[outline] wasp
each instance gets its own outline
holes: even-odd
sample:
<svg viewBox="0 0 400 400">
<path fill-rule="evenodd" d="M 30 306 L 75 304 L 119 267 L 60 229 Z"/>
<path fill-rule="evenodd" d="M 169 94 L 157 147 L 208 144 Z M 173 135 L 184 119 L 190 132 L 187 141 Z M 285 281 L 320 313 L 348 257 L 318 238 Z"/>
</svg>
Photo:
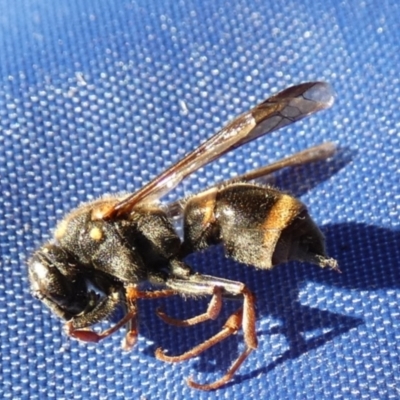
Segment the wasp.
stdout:
<svg viewBox="0 0 400 400">
<path fill-rule="evenodd" d="M 195 195 L 166 205 L 159 201 L 187 176 L 230 151 L 251 141 L 332 105 L 334 97 L 330 86 L 323 82 L 310 82 L 291 87 L 273 96 L 241 115 L 189 154 L 134 193 L 125 195 L 110 195 L 82 205 L 67 215 L 56 227 L 53 239 L 42 246 L 31 257 L 28 264 L 29 278 L 33 294 L 45 304 L 52 312 L 65 321 L 64 328 L 67 335 L 85 342 L 98 342 L 108 337 L 120 328 L 126 326 L 123 348 L 130 351 L 138 338 L 138 300 L 159 298 L 178 295 L 189 296 L 210 296 L 210 302 L 204 313 L 185 320 L 173 318 L 159 309 L 157 313 L 165 323 L 176 326 L 190 326 L 218 318 L 225 298 L 235 298 L 241 301 L 241 307 L 228 318 L 220 331 L 210 338 L 182 354 L 174 356 L 167 355 L 160 347 L 156 352 L 156 358 L 168 362 L 179 362 L 192 358 L 242 329 L 245 347 L 223 377 L 211 383 L 201 384 L 188 377 L 189 387 L 205 390 L 218 389 L 229 381 L 242 364 L 257 347 L 255 297 L 244 283 L 198 273 L 184 261 L 186 256 L 213 245 L 222 244 L 228 256 L 239 262 L 266 270 L 292 259 L 338 270 L 337 262 L 327 256 L 323 235 L 310 216 L 306 206 L 297 199 L 272 187 L 250 182 L 284 168 L 325 159 L 335 154 L 334 143 L 324 143 L 222 183 L 216 184 Z M 89 328 L 112 315 L 118 306 L 123 308 L 122 318 L 108 329 L 98 332 Z M 183 219 L 183 240 L 178 236 L 172 220 L 180 214 Z"/>
</svg>

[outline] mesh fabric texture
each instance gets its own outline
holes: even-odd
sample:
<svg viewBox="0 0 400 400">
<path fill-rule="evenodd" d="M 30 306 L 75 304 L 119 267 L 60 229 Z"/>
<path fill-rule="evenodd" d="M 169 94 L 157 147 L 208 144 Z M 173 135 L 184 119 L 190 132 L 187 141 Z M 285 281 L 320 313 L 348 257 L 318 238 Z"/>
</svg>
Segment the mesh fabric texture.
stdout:
<svg viewBox="0 0 400 400">
<path fill-rule="evenodd" d="M 400 272 L 399 261 L 400 79 L 400 3 L 394 0 L 338 1 L 204 1 L 146 0 L 130 1 L 26 0 L 0 3 L 0 309 L 0 398 L 195 399 L 199 398 L 324 399 L 399 399 Z M 204 310 L 208 301 L 176 299 L 140 303 L 140 340 L 131 354 L 121 351 L 122 332 L 99 344 L 83 344 L 69 339 L 62 333 L 62 323 L 30 294 L 26 262 L 33 250 L 50 237 L 57 221 L 68 211 L 85 201 L 110 193 L 135 190 L 218 130 L 225 122 L 275 92 L 298 82 L 327 80 L 337 93 L 334 107 L 237 150 L 195 174 L 166 198 L 169 202 L 210 185 L 324 141 L 333 141 L 341 147 L 336 157 L 325 163 L 284 172 L 276 178 L 275 185 L 300 197 L 326 235 L 329 254 L 338 259 L 342 274 L 294 262 L 269 271 L 258 271 L 228 260 L 219 248 L 191 256 L 188 261 L 198 271 L 245 282 L 257 296 L 259 346 L 227 386 L 213 393 L 204 393 L 187 388 L 184 378 L 191 375 L 200 382 L 210 382 L 220 377 L 243 348 L 241 333 L 188 362 L 168 365 L 153 358 L 157 346 L 177 355 L 214 334 L 237 304 L 228 302 L 220 319 L 185 330 L 164 325 L 155 315 L 156 306 L 162 306 L 170 315 L 180 317 L 196 315 Z"/>
</svg>

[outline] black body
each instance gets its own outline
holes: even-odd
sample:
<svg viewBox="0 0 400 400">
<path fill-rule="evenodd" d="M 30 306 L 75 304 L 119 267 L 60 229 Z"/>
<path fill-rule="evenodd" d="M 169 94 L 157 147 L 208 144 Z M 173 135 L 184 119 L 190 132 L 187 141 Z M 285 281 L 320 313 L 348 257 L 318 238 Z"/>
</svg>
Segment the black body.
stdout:
<svg viewBox="0 0 400 400">
<path fill-rule="evenodd" d="M 141 206 L 125 219 L 107 220 L 93 220 L 92 216 L 95 209 L 102 206 L 102 200 L 86 205 L 66 216 L 56 229 L 54 241 L 45 245 L 34 254 L 29 263 L 29 275 L 34 294 L 43 301 L 59 316 L 72 322 L 75 329 L 92 325 L 109 315 L 120 301 L 124 301 L 124 288 L 128 285 L 137 285 L 146 281 L 175 289 L 174 280 L 194 273 L 183 261 L 183 256 L 221 242 L 225 247 L 228 255 L 240 262 L 260 268 L 270 269 L 275 265 L 292 260 L 306 261 L 324 266 L 329 264 L 325 251 L 324 240 L 320 231 L 310 217 L 304 205 L 295 198 L 271 188 L 258 185 L 239 183 L 219 189 L 212 189 L 188 199 L 184 211 L 184 240 L 183 245 L 165 212 L 161 208 Z M 195 294 L 188 283 L 187 290 L 179 287 L 180 293 Z M 285 210 L 279 208 L 283 198 Z M 112 300 L 117 292 L 119 301 Z M 115 199 L 106 199 L 107 204 Z"/>
</svg>

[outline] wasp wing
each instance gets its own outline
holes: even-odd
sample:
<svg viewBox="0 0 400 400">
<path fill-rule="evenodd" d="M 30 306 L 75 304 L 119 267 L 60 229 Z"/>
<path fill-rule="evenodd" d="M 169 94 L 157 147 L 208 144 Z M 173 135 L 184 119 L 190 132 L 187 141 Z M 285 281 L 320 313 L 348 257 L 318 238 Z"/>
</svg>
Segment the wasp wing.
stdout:
<svg viewBox="0 0 400 400">
<path fill-rule="evenodd" d="M 228 184 L 232 184 L 236 182 L 246 182 L 265 177 L 278 171 L 284 168 L 298 166 L 314 162 L 326 160 L 327 159 L 335 154 L 337 149 L 335 144 L 331 142 L 327 142 L 306 149 L 270 164 L 251 171 L 212 186 L 217 188 Z"/>
<path fill-rule="evenodd" d="M 268 176 L 284 168 L 298 166 L 314 162 L 325 160 L 334 155 L 336 151 L 336 145 L 331 142 L 327 142 L 312 147 L 277 161 L 273 163 L 250 171 L 246 173 L 221 182 L 219 182 L 203 191 L 208 191 L 212 189 L 219 189 L 227 185 L 239 182 L 247 182 Z M 164 210 L 170 218 L 174 218 L 180 216 L 185 206 L 186 199 L 184 198 L 162 206 Z"/>
<path fill-rule="evenodd" d="M 330 86 L 323 82 L 310 82 L 294 86 L 284 90 L 273 96 L 236 118 L 220 131 L 182 159 L 152 180 L 140 189 L 127 197 L 105 212 L 102 218 L 109 219 L 124 215 L 131 212 L 133 208 L 143 203 L 155 202 L 175 188 L 183 179 L 200 168 L 220 157 L 224 154 L 248 142 L 299 120 L 320 110 L 328 108 L 333 104 L 334 97 Z"/>
</svg>

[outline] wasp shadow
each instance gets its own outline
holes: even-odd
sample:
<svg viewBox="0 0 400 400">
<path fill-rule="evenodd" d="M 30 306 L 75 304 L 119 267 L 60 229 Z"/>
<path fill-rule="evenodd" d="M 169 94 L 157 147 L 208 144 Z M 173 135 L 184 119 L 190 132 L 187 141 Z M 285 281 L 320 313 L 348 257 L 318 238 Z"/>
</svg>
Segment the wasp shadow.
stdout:
<svg viewBox="0 0 400 400">
<path fill-rule="evenodd" d="M 263 271 L 241 265 L 225 257 L 221 248 L 212 248 L 204 253 L 190 256 L 187 260 L 199 273 L 211 274 L 246 283 L 256 295 L 258 319 L 271 318 L 281 322 L 268 331 L 258 330 L 259 340 L 268 340 L 268 335 L 283 334 L 288 348 L 278 355 L 271 354 L 271 362 L 247 375 L 236 376 L 233 383 L 252 378 L 261 373 L 267 373 L 286 361 L 297 358 L 309 351 L 324 345 L 328 342 L 363 323 L 363 318 L 336 311 L 341 307 L 336 308 L 335 312 L 302 304 L 300 298 L 302 289 L 310 282 L 322 285 L 333 297 L 335 292 L 345 289 L 358 291 L 398 288 L 400 279 L 399 257 L 393 249 L 399 249 L 400 239 L 399 232 L 375 226 L 353 223 L 342 223 L 322 227 L 329 247 L 329 254 L 338 260 L 342 273 L 323 270 L 314 266 L 294 263 L 278 266 L 273 271 Z M 188 328 L 169 327 L 154 317 L 146 318 L 145 329 L 141 331 L 156 344 L 147 347 L 146 353 L 153 355 L 157 346 L 168 350 L 168 354 L 175 355 L 182 353 L 212 336 L 220 329 L 229 314 L 240 306 L 235 302 L 227 302 L 219 319 Z M 340 149 L 333 159 L 282 171 L 277 175 L 272 177 L 275 185 L 299 197 L 321 182 L 328 179 L 351 161 L 353 153 L 346 149 Z M 235 336 L 210 349 L 199 357 L 195 364 L 198 371 L 210 373 L 215 372 L 222 373 L 227 370 L 243 348 L 243 342 Z M 162 302 L 168 314 L 180 318 L 185 318 L 203 313 L 207 306 L 207 299 L 188 299 L 184 300 L 175 298 Z M 147 304 L 145 312 L 147 316 L 154 315 L 154 307 Z M 271 176 L 266 180 L 271 183 Z"/>
<path fill-rule="evenodd" d="M 290 191 L 298 196 L 309 190 L 319 182 L 326 180 L 347 164 L 351 159 L 351 153 L 345 149 L 339 149 L 335 157 L 327 161 L 315 163 L 285 170 L 264 179 L 264 183 L 278 182 L 281 187 L 289 183 Z M 208 336 L 220 329 L 222 323 L 212 321 L 199 327 L 193 327 L 189 330 L 172 328 L 175 332 L 171 335 L 167 333 L 167 327 L 163 327 L 152 318 L 148 318 L 145 322 L 145 329 L 153 339 L 153 332 L 159 332 L 153 340 L 158 344 L 147 349 L 150 354 L 154 354 L 155 347 L 159 346 L 169 349 L 171 354 L 179 354 L 201 342 Z M 212 249 L 204 254 L 194 255 L 187 260 L 196 270 L 202 273 L 213 274 L 245 282 L 252 278 L 245 275 L 249 274 L 250 268 L 244 268 L 231 260 L 226 259 L 220 249 Z M 273 298 L 278 299 L 277 303 L 285 306 L 279 310 L 271 306 L 275 303 L 269 301 L 262 307 L 258 305 L 263 314 L 271 314 L 279 317 L 284 320 L 289 320 L 289 315 L 296 314 L 297 298 L 297 289 L 301 282 L 297 279 L 291 282 L 289 293 L 293 294 L 291 298 L 280 298 L 285 297 L 285 293 L 274 293 L 275 282 L 264 283 L 267 294 L 258 294 L 257 285 L 251 286 L 259 297 L 268 299 L 273 292 Z M 171 314 L 184 318 L 204 312 L 207 306 L 207 300 L 194 300 L 181 301 L 175 299 L 164 302 Z M 224 351 L 224 356 L 220 357 L 221 352 L 217 351 L 212 355 L 206 357 L 206 361 L 200 369 L 209 370 L 210 360 L 217 358 L 214 363 L 217 367 L 226 368 L 235 358 L 238 350 L 235 346 L 235 341 L 231 341 L 229 351 Z M 290 341 L 297 344 L 297 349 L 305 347 L 309 348 L 310 344 L 299 346 L 302 331 L 313 328 L 312 315 L 319 311 L 309 311 L 310 318 L 301 318 L 304 327 L 292 329 L 292 323 L 287 324 L 287 330 L 286 335 Z M 352 319 L 342 317 L 346 320 L 334 325 L 346 326 L 349 330 L 356 322 Z M 332 323 L 332 314 L 326 315 L 321 311 L 316 319 L 320 321 L 329 319 Z M 226 313 L 232 312 L 237 305 L 231 305 L 224 306 L 225 315 L 221 316 L 221 320 L 226 317 Z M 147 316 L 154 315 L 154 310 L 149 309 L 143 310 Z M 294 338 L 290 331 L 299 332 L 298 337 Z M 298 313 L 304 314 L 304 306 L 299 307 Z M 302 182 L 298 185 L 293 185 L 294 182 Z M 246 274 L 240 274 L 241 269 Z M 266 280 L 262 276 L 261 281 Z M 301 350 L 296 350 L 298 354 Z"/>
</svg>

